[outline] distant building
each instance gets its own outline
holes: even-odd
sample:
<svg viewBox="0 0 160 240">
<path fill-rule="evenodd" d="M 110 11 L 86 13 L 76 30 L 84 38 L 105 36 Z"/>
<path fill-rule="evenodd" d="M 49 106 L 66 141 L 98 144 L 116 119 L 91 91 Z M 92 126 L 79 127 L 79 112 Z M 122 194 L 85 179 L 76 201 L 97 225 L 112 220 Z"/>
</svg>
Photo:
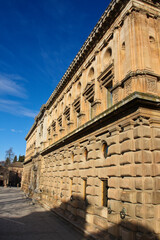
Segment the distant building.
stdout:
<svg viewBox="0 0 160 240">
<path fill-rule="evenodd" d="M 9 185 L 12 186 L 19 186 L 21 185 L 21 181 L 23 169 L 23 163 L 19 162 L 15 162 L 15 163 L 10 164 L 8 168 L 9 172 Z"/>
<path fill-rule="evenodd" d="M 16 162 L 11 164 L 7 167 L 3 167 L 5 166 L 0 165 L 0 186 L 5 186 L 3 187 L 12 186 L 16 187 L 19 186 L 20 188 L 21 184 L 21 181 L 23 169 L 23 163 L 19 162 Z"/>
<path fill-rule="evenodd" d="M 4 167 L 5 166 L 0 165 L 0 186 L 4 186 L 7 187 L 9 183 L 9 172 L 8 168 Z"/>
<path fill-rule="evenodd" d="M 103 239 L 120 239 L 124 240 L 155 239 L 155 234 L 160 237 L 160 2 L 155 0 L 112 0 L 110 4 L 87 39 L 49 99 L 42 107 L 32 127 L 26 137 L 26 153 L 23 176 L 22 187 L 24 191 L 63 216 L 72 222 L 77 221 L 79 226 L 83 223 L 84 230 L 96 235 L 106 229 L 107 233 Z"/>
<path fill-rule="evenodd" d="M 5 161 L 0 161 L 0 166 L 4 166 L 5 165 Z"/>
</svg>

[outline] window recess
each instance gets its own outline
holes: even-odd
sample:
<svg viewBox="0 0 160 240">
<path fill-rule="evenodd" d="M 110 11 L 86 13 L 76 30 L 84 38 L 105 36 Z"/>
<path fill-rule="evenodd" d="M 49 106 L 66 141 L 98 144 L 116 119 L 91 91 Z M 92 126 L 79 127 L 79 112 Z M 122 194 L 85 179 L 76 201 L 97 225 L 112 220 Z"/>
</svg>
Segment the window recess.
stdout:
<svg viewBox="0 0 160 240">
<path fill-rule="evenodd" d="M 95 90 L 95 86 L 94 82 L 89 82 L 86 87 L 83 93 L 83 95 L 87 101 L 92 102 L 93 102 L 94 98 Z"/>
<path fill-rule="evenodd" d="M 106 94 L 107 104 L 107 108 L 111 107 L 112 105 L 112 90 L 113 86 L 114 74 L 114 66 L 113 62 L 112 62 L 99 77 L 98 80 L 100 82 L 100 86 L 101 88 L 104 87 L 106 88 Z"/>
<path fill-rule="evenodd" d="M 102 206 L 107 207 L 108 207 L 108 188 L 109 190 L 108 183 L 108 179 L 101 179 L 102 187 Z"/>
<path fill-rule="evenodd" d="M 80 103 L 80 97 L 78 97 L 73 103 L 74 110 L 77 112 L 78 115 L 80 112 L 80 106 L 81 108 Z"/>
<path fill-rule="evenodd" d="M 59 131 L 63 131 L 64 129 L 62 123 L 63 125 L 62 120 L 62 114 L 61 117 L 60 115 L 58 119 L 57 119 L 59 127 Z"/>
<path fill-rule="evenodd" d="M 57 135 L 56 130 L 56 121 L 53 121 L 52 124 L 53 136 L 56 136 Z"/>
</svg>

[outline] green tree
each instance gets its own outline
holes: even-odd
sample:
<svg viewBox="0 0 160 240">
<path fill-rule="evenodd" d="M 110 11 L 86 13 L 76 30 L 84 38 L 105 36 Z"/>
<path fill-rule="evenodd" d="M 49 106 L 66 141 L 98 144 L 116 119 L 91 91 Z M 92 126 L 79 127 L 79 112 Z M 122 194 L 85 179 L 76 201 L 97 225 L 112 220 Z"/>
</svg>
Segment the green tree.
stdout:
<svg viewBox="0 0 160 240">
<path fill-rule="evenodd" d="M 16 162 L 17 162 L 17 155 L 15 155 L 14 158 L 13 163 Z"/>
<path fill-rule="evenodd" d="M 8 156 L 5 161 L 5 164 L 4 164 L 6 167 L 10 165 L 11 162 Z"/>
<path fill-rule="evenodd" d="M 18 162 L 24 162 L 25 156 L 23 155 L 21 156 L 20 154 L 19 157 Z"/>
</svg>

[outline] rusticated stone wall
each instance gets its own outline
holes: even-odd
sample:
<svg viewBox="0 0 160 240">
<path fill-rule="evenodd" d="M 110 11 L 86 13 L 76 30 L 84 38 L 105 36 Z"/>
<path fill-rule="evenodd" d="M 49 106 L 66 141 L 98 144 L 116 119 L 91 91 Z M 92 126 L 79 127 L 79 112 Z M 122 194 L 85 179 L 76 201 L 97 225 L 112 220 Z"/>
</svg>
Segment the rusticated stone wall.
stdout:
<svg viewBox="0 0 160 240">
<path fill-rule="evenodd" d="M 93 233 L 97 233 L 97 227 L 102 232 L 107 228 L 109 234 L 126 239 L 141 239 L 137 236 L 145 237 L 144 226 L 160 235 L 160 152 L 160 119 L 156 112 L 152 111 L 152 113 L 140 108 L 137 112 L 113 123 L 80 139 L 52 152 L 43 156 L 40 176 L 41 202 L 62 213 L 67 218 L 71 219 L 76 217 L 84 219 L 86 223 L 86 230 Z M 103 192 L 102 183 L 105 179 L 108 179 L 108 208 L 102 205 Z M 104 156 L 103 145 L 105 141 L 108 146 L 108 151 L 107 156 Z M 126 215 L 124 220 L 121 219 L 120 212 L 124 209 Z M 112 232 L 113 226 L 117 226 L 121 221 L 121 228 L 116 228 L 117 231 Z M 85 197 L 84 195 L 84 179 L 86 183 Z M 133 230 L 133 226 L 128 223 L 134 223 L 135 229 Z M 73 195 L 73 201 L 69 200 Z M 110 208 L 111 214 L 107 213 Z M 87 148 L 87 157 L 86 153 Z"/>
<path fill-rule="evenodd" d="M 47 102 L 41 108 L 30 131 L 26 137 L 26 154 L 22 185 L 22 189 L 30 196 L 44 205 L 49 207 L 83 230 L 95 236 L 96 239 L 141 240 L 155 240 L 160 239 L 160 102 L 160 12 L 158 0 L 113 0 L 108 7 L 86 41 Z"/>
</svg>

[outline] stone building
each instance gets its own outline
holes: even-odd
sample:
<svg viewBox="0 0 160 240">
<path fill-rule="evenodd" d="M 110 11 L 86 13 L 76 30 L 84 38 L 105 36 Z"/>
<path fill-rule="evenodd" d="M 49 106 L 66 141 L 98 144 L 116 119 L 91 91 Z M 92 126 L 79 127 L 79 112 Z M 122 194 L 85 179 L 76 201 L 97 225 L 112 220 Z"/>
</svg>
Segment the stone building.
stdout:
<svg viewBox="0 0 160 240">
<path fill-rule="evenodd" d="M 7 167 L 0 165 L 0 186 L 2 186 L 7 187 L 9 182 L 9 171 Z"/>
<path fill-rule="evenodd" d="M 8 166 L 4 166 L 0 165 L 0 186 L 6 186 L 4 187 L 10 186 L 19 187 L 21 185 L 21 181 L 23 169 L 23 163 L 19 162 L 15 162 L 13 163 L 12 163 Z"/>
<path fill-rule="evenodd" d="M 159 239 L 160 235 L 160 4 L 158 0 L 112 0 L 110 4 L 102 16 L 48 100 L 42 107 L 35 121 L 26 138 L 27 143 L 22 186 L 23 190 L 73 223 L 78 222 L 79 227 L 98 238 L 108 239 L 109 235 L 115 239 Z"/>
<path fill-rule="evenodd" d="M 21 181 L 23 169 L 23 163 L 21 162 L 13 162 L 15 163 L 11 163 L 8 167 L 9 173 L 9 184 L 10 186 L 14 186 L 16 187 L 21 185 Z"/>
</svg>

